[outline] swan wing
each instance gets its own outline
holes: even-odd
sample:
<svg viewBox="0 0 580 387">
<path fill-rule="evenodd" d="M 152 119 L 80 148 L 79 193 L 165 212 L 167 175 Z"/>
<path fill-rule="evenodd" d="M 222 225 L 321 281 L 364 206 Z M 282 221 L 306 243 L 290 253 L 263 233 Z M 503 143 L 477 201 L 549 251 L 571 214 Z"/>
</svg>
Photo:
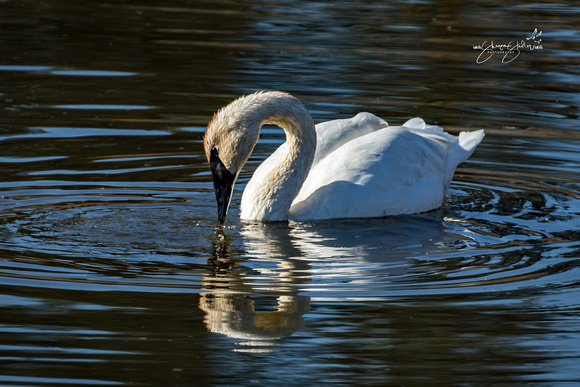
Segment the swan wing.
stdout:
<svg viewBox="0 0 580 387">
<path fill-rule="evenodd" d="M 340 146 L 313 166 L 299 194 L 295 199 L 290 210 L 290 218 L 299 220 L 362 217 L 379 217 L 428 211 L 441 206 L 448 186 L 456 166 L 451 164 L 458 160 L 463 160 L 475 149 L 466 150 L 461 146 L 476 145 L 477 138 L 466 136 L 462 144 L 458 138 L 448 134 L 438 127 L 425 126 L 421 128 L 418 121 L 414 121 L 407 127 L 387 127 L 356 138 Z M 453 153 L 461 153 L 458 157 Z"/>
<path fill-rule="evenodd" d="M 354 139 L 383 128 L 388 127 L 388 123 L 382 119 L 370 113 L 362 112 L 351 118 L 347 119 L 340 119 L 324 122 L 316 125 L 317 141 L 317 145 L 313 165 L 315 165 L 321 160 L 338 148 Z"/>
</svg>

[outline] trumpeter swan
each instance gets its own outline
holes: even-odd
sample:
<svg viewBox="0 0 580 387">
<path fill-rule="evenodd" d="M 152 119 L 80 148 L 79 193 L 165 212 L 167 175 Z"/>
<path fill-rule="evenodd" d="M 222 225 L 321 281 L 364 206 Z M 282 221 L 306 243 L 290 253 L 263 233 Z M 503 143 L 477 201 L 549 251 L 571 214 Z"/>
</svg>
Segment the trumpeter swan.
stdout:
<svg viewBox="0 0 580 387">
<path fill-rule="evenodd" d="M 217 112 L 209 124 L 204 137 L 204 148 L 211 168 L 218 207 L 218 222 L 224 223 L 235 181 L 258 141 L 261 127 L 267 124 L 276 125 L 284 129 L 287 139 L 275 152 L 258 167 L 243 192 L 240 215 L 242 219 L 265 221 L 379 217 L 424 212 L 440 207 L 457 165 L 467 159 L 484 137 L 483 130 L 460 133 L 459 138 L 444 132 L 442 128 L 425 124 L 421 118 L 410 119 L 403 126 L 391 127 L 383 120 L 369 113 L 361 113 L 350 119 L 335 120 L 315 125 L 310 114 L 298 99 L 284 92 L 259 92 L 239 98 Z"/>
</svg>

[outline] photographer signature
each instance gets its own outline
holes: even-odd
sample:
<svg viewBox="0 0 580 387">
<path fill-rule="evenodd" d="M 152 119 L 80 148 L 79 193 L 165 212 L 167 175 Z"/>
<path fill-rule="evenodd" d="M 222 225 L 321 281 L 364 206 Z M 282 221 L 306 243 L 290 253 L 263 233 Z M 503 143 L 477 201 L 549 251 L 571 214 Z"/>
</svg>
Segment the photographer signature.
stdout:
<svg viewBox="0 0 580 387">
<path fill-rule="evenodd" d="M 522 49 L 527 49 L 531 51 L 536 50 L 543 49 L 540 37 L 542 35 L 542 31 L 540 31 L 536 28 L 532 34 L 523 40 L 515 42 L 511 41 L 506 44 L 495 44 L 492 40 L 490 44 L 486 41 L 481 45 L 474 45 L 472 49 L 481 50 L 481 52 L 477 58 L 476 63 L 480 64 L 487 61 L 496 54 L 503 55 L 502 59 L 502 63 L 506 64 L 511 62 L 517 58 L 520 54 Z"/>
</svg>

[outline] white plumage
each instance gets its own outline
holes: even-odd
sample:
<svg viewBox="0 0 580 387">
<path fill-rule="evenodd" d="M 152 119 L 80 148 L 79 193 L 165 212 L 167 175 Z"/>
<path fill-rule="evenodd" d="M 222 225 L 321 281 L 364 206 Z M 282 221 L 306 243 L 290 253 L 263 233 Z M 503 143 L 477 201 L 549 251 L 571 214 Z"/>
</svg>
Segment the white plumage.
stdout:
<svg viewBox="0 0 580 387">
<path fill-rule="evenodd" d="M 245 131 L 252 132 L 247 141 L 255 143 L 259 129 L 264 123 L 273 123 L 284 127 L 288 140 L 257 168 L 243 193 L 241 205 L 241 218 L 248 220 L 305 220 L 360 217 L 377 217 L 424 212 L 440 207 L 457 165 L 467 159 L 484 137 L 484 131 L 463 132 L 457 137 L 447 134 L 440 127 L 427 125 L 419 118 L 411 119 L 401 126 L 391 127 L 383 120 L 369 113 L 360 113 L 353 118 L 326 122 L 313 126 L 309 113 L 293 96 L 278 92 L 251 94 L 237 100 L 236 110 L 247 108 L 244 112 L 227 112 L 229 106 L 219 111 L 209 125 L 205 140 L 206 152 L 213 147 L 225 149 L 228 160 L 222 160 L 226 166 L 243 164 L 249 155 L 239 155 L 241 161 L 232 159 L 233 147 L 248 149 L 247 143 L 224 145 L 225 132 L 236 131 L 235 125 L 242 125 Z M 240 113 L 242 118 L 232 121 L 231 116 L 225 124 L 225 116 Z M 244 126 L 245 121 L 258 123 L 254 129 Z M 240 166 L 229 171 L 237 176 Z M 267 116 L 261 115 L 261 111 L 267 112 Z"/>
</svg>

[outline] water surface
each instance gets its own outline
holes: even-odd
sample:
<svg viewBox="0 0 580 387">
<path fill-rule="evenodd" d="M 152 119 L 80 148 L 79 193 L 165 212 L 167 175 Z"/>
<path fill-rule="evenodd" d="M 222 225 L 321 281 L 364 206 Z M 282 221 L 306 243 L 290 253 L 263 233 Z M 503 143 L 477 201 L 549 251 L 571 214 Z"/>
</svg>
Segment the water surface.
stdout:
<svg viewBox="0 0 580 387">
<path fill-rule="evenodd" d="M 580 9 L 568 3 L 422 2 L 229 2 L 213 2 L 62 2 L 6 1 L 0 4 L 0 171 L 0 384 L 46 386 L 75 385 L 152 385 L 349 384 L 434 385 L 509 383 L 551 385 L 580 383 L 580 209 L 579 58 L 580 38 L 576 23 Z M 369 111 L 395 125 L 417 115 L 454 133 L 484 128 L 487 136 L 470 160 L 458 168 L 444 208 L 425 214 L 379 219 L 264 224 L 240 222 L 238 208 L 242 190 L 256 166 L 285 140 L 281 129 L 266 127 L 237 187 L 226 228 L 216 228 L 216 209 L 210 174 L 202 147 L 203 132 L 214 111 L 238 96 L 258 90 L 285 90 L 300 98 L 318 122 Z M 519 55 L 507 64 L 501 52 L 478 64 L 479 45 L 527 41 L 540 40 L 541 49 L 521 48 Z"/>
</svg>

